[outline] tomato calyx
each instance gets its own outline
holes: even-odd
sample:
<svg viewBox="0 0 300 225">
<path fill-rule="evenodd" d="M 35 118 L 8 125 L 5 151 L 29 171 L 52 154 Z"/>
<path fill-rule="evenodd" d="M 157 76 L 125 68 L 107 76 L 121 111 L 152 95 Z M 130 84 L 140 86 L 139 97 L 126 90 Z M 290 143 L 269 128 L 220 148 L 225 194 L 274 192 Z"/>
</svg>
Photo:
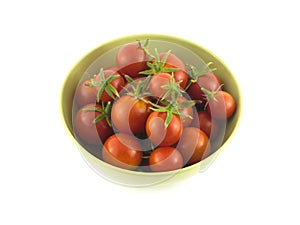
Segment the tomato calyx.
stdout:
<svg viewBox="0 0 300 225">
<path fill-rule="evenodd" d="M 212 62 L 208 62 L 203 68 L 199 69 L 198 69 L 194 66 L 190 64 L 186 64 L 186 65 L 188 69 L 188 76 L 190 77 L 190 81 L 188 85 L 187 85 L 185 89 L 187 90 L 190 86 L 192 83 L 196 83 L 199 77 L 200 77 L 209 73 L 217 70 L 217 68 L 210 68 L 210 65 L 214 63 Z"/>
<path fill-rule="evenodd" d="M 83 110 L 92 111 L 96 111 L 100 113 L 100 115 L 96 117 L 93 121 L 93 124 L 95 124 L 103 119 L 106 119 L 107 124 L 111 127 L 112 127 L 112 124 L 110 119 L 111 109 L 111 102 L 107 102 L 105 106 L 105 104 L 106 103 L 102 102 L 102 107 L 93 107 L 83 108 Z"/>
<path fill-rule="evenodd" d="M 111 83 L 111 82 L 121 76 L 118 74 L 113 75 L 106 78 L 104 72 L 103 68 L 101 68 L 99 73 L 100 81 L 96 81 L 95 77 L 98 76 L 96 75 L 95 74 L 94 78 L 91 79 L 90 85 L 96 87 L 100 87 L 97 93 L 97 102 L 99 102 L 103 92 L 105 91 L 111 98 L 115 99 L 116 96 L 119 97 L 119 94 L 117 90 Z"/>
<path fill-rule="evenodd" d="M 133 80 L 130 76 L 126 75 L 123 75 L 130 86 L 130 89 L 126 87 L 124 87 L 125 90 L 127 95 L 134 97 L 137 99 L 143 100 L 145 96 L 150 96 L 149 87 L 149 85 L 151 78 L 150 76 L 145 77 L 145 79 L 142 79 L 137 81 Z"/>
<path fill-rule="evenodd" d="M 151 61 L 147 62 L 147 65 L 150 69 L 143 71 L 139 72 L 139 74 L 148 75 L 154 75 L 160 73 L 169 73 L 174 72 L 180 70 L 180 68 L 170 67 L 166 67 L 166 63 L 167 59 L 171 52 L 171 50 L 167 51 L 167 52 L 162 59 L 160 59 L 159 54 L 157 48 L 155 48 L 155 52 L 154 59 Z"/>
<path fill-rule="evenodd" d="M 164 85 L 162 85 L 161 88 L 166 90 L 166 93 L 162 96 L 161 100 L 170 99 L 171 102 L 175 102 L 180 95 L 181 97 L 183 92 L 184 92 L 180 87 L 181 80 L 175 83 L 174 74 L 173 72 L 169 83 L 170 84 Z"/>
<path fill-rule="evenodd" d="M 180 109 L 191 107 L 195 105 L 196 101 L 192 100 L 181 102 L 177 101 L 178 97 L 182 97 L 184 92 L 180 87 L 180 85 L 181 81 L 175 82 L 174 75 L 172 72 L 172 76 L 170 82 L 166 85 L 162 85 L 161 88 L 166 89 L 166 93 L 159 99 L 158 100 L 163 106 L 154 103 L 149 101 L 148 103 L 154 107 L 150 107 L 151 110 L 158 112 L 163 112 L 167 114 L 167 116 L 165 122 L 165 128 L 167 128 L 170 123 L 172 119 L 172 115 L 174 114 L 179 116 L 180 118 L 184 118 L 188 117 L 188 118 L 192 119 L 190 115 L 186 114 L 180 112 Z"/>
<path fill-rule="evenodd" d="M 211 100 L 218 101 L 215 97 L 215 96 L 221 89 L 223 85 L 222 83 L 216 90 L 214 90 L 210 91 L 203 87 L 201 87 L 202 92 L 203 91 L 205 99 L 206 99 L 206 102 L 204 108 L 205 110 L 207 107 L 207 106 Z"/>
</svg>

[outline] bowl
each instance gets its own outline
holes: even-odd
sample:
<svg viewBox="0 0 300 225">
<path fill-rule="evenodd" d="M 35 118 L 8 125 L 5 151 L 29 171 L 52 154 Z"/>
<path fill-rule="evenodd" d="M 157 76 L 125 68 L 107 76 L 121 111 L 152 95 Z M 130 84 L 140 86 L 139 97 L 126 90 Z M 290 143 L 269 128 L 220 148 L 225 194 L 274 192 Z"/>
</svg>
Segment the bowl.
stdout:
<svg viewBox="0 0 300 225">
<path fill-rule="evenodd" d="M 169 184 L 179 181 L 196 174 L 204 171 L 209 167 L 228 144 L 233 137 L 239 123 L 241 114 L 241 93 L 237 82 L 233 75 L 226 65 L 215 55 L 203 47 L 190 41 L 177 37 L 158 34 L 136 34 L 112 40 L 97 47 L 86 55 L 76 63 L 67 76 L 63 85 L 61 93 L 60 104 L 61 115 L 63 123 L 69 136 L 78 148 L 84 159 L 91 167 L 95 171 L 104 178 L 112 182 L 127 186 L 139 187 L 162 184 Z M 164 51 L 171 49 L 177 54 L 188 58 L 188 60 L 197 63 L 197 60 L 205 63 L 212 62 L 217 69 L 215 72 L 226 86 L 226 88 L 235 99 L 237 108 L 234 115 L 227 121 L 224 136 L 220 145 L 214 152 L 214 153 L 197 163 L 180 169 L 166 172 L 149 172 L 133 171 L 127 170 L 113 166 L 101 160 L 96 153 L 88 149 L 77 140 L 74 134 L 72 124 L 72 114 L 74 94 L 77 86 L 82 79 L 88 74 L 96 74 L 99 70 L 99 64 L 102 67 L 110 66 L 109 64 L 114 58 L 119 47 L 127 43 L 136 42 L 136 40 L 145 40 L 150 39 L 150 43 L 154 43 L 159 50 Z"/>
</svg>

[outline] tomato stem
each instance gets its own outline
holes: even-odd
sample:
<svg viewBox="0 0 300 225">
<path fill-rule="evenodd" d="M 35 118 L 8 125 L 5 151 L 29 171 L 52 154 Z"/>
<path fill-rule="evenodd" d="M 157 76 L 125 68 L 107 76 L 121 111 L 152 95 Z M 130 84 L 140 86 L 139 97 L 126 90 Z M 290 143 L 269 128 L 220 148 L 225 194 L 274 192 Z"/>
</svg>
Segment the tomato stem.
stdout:
<svg viewBox="0 0 300 225">
<path fill-rule="evenodd" d="M 151 54 L 148 48 L 149 43 L 149 39 L 146 39 L 144 44 L 141 44 L 143 43 L 139 40 L 137 40 L 138 42 L 139 48 L 141 48 L 149 58 L 149 62 L 150 61 L 154 58 L 155 58 L 155 56 Z"/>
</svg>

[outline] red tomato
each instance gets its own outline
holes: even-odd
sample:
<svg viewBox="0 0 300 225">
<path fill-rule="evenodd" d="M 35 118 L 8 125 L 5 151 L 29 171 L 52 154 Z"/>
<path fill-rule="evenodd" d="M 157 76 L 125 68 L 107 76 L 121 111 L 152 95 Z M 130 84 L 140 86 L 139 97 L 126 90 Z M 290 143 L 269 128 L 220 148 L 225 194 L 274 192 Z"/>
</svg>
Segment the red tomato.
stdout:
<svg viewBox="0 0 300 225">
<path fill-rule="evenodd" d="M 102 151 L 102 156 L 104 161 L 110 164 L 124 169 L 133 170 L 141 163 L 142 159 L 142 150 L 140 145 L 138 141 L 134 137 L 127 134 L 120 133 L 112 135 L 108 138 L 104 144 Z"/>
<path fill-rule="evenodd" d="M 215 95 L 214 93 L 214 98 L 210 99 L 208 103 L 208 107 L 207 110 L 209 114 L 210 112 L 211 117 L 218 119 L 225 119 L 231 117 L 235 111 L 236 106 L 234 98 L 228 92 L 222 91 L 218 91 Z"/>
<path fill-rule="evenodd" d="M 188 126 L 192 123 L 193 113 L 193 107 L 187 107 L 179 109 L 179 113 L 185 114 L 191 117 L 192 118 L 186 117 L 188 116 L 184 116 L 181 118 L 183 125 L 183 127 L 187 127 Z M 178 102 L 183 102 L 188 101 L 185 97 L 179 96 L 177 99 Z"/>
<path fill-rule="evenodd" d="M 121 91 L 125 84 L 125 82 L 122 76 L 116 73 L 116 71 L 110 70 L 104 70 L 104 76 L 106 80 L 109 76 L 118 75 L 118 77 L 110 82 L 110 86 L 111 85 L 119 92 Z M 100 100 L 104 102 L 113 101 L 114 99 L 110 96 L 109 95 L 106 91 L 103 91 L 101 96 L 100 99 Z M 97 82 L 101 81 L 101 79 L 100 75 L 98 75 L 93 79 Z M 101 87 L 96 86 L 95 89 L 96 95 Z"/>
<path fill-rule="evenodd" d="M 205 95 L 204 92 L 200 89 L 203 87 L 208 90 L 211 91 L 216 90 L 221 84 L 221 82 L 218 76 L 212 72 L 211 72 L 209 73 L 208 73 L 199 77 L 197 81 L 197 82 L 191 84 L 187 91 L 191 99 L 195 100 L 199 100 L 203 102 L 201 104 L 203 107 L 206 103 Z"/>
<path fill-rule="evenodd" d="M 103 144 L 103 143 L 109 136 L 113 134 L 113 130 L 108 124 L 105 118 L 101 120 L 96 123 L 93 123 L 94 119 L 101 115 L 101 113 L 97 111 L 89 110 L 85 110 L 88 108 L 101 108 L 101 106 L 97 104 L 89 104 L 80 108 L 78 112 L 76 114 L 75 118 L 73 122 L 74 130 L 75 134 L 85 142 L 88 144 L 96 145 Z"/>
<path fill-rule="evenodd" d="M 180 86 L 183 90 L 185 88 L 188 82 L 188 75 L 186 72 L 186 67 L 184 63 L 175 55 L 171 53 L 170 53 L 166 61 L 165 67 L 170 68 L 180 68 L 180 70 L 174 72 L 174 78 L 176 82 L 181 81 Z M 160 53 L 159 56 L 160 60 L 161 59 L 165 56 L 166 53 Z"/>
<path fill-rule="evenodd" d="M 214 139 L 217 137 L 219 129 L 219 125 L 216 121 L 211 118 L 210 114 L 205 111 L 199 111 L 195 116 L 191 124 L 191 126 L 198 128 L 204 131 L 210 139 Z"/>
<path fill-rule="evenodd" d="M 91 85 L 91 79 L 87 79 L 85 80 L 79 84 L 75 92 L 75 100 L 77 104 L 78 107 L 91 103 L 96 103 L 97 97 L 96 91 L 94 86 Z"/>
<path fill-rule="evenodd" d="M 179 169 L 183 167 L 183 160 L 182 156 L 179 151 L 172 147 L 160 147 L 156 149 L 151 153 L 149 160 L 150 167 L 153 172 L 162 172 L 174 170 Z"/>
<path fill-rule="evenodd" d="M 163 147 L 170 146 L 174 144 L 179 140 L 182 133 L 183 126 L 179 116 L 173 114 L 172 117 L 171 121 L 167 128 L 165 126 L 165 122 L 167 115 L 167 113 L 163 112 L 152 112 L 149 116 L 146 122 L 146 131 L 147 135 L 152 142 L 157 145 Z"/>
<path fill-rule="evenodd" d="M 121 72 L 130 76 L 137 76 L 139 72 L 143 71 L 147 69 L 147 65 L 148 57 L 142 48 L 140 48 L 138 44 L 126 44 L 121 47 L 117 53 L 116 60 L 117 66 Z"/>
<path fill-rule="evenodd" d="M 209 153 L 210 149 L 210 145 L 209 140 L 207 136 L 204 132 L 197 128 L 193 127 L 188 127 L 183 129 L 183 132 L 179 142 L 178 143 L 176 147 L 181 153 L 183 157 L 184 161 L 184 164 L 189 165 L 195 164 L 196 163 L 200 161 Z"/>
<path fill-rule="evenodd" d="M 117 75 L 119 73 L 118 70 L 117 66 L 111 65 L 113 66 L 110 66 L 104 69 L 105 70 L 111 70 L 115 72 Z"/>
<path fill-rule="evenodd" d="M 154 97 L 161 98 L 166 94 L 167 90 L 161 87 L 161 86 L 165 85 L 169 85 L 172 77 L 170 74 L 166 73 L 159 73 L 155 75 L 151 78 L 149 85 L 149 89 L 151 93 Z"/>
<path fill-rule="evenodd" d="M 141 100 L 129 95 L 125 95 L 115 101 L 112 107 L 111 116 L 112 122 L 117 129 L 121 132 L 137 134 L 145 132 L 146 121 L 150 113 L 149 104 L 145 103 L 145 101 Z"/>
</svg>

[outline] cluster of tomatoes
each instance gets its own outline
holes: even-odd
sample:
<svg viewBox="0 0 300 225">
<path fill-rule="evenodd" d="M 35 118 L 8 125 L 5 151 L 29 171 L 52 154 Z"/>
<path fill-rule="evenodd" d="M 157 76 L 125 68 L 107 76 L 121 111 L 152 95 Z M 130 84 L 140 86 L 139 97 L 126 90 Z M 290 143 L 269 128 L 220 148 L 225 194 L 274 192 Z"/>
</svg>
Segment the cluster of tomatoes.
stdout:
<svg viewBox="0 0 300 225">
<path fill-rule="evenodd" d="M 236 106 L 235 101 L 231 94 L 223 90 L 221 81 L 208 64 L 204 67 L 198 69 L 196 65 L 187 65 L 177 56 L 170 51 L 159 53 L 157 49 L 152 54 L 147 47 L 148 40 L 143 43 L 139 42 L 126 44 L 120 47 L 116 55 L 116 60 L 111 67 L 103 69 L 97 74 L 80 82 L 76 89 L 74 98 L 75 106 L 73 121 L 74 132 L 78 140 L 87 146 L 96 146 L 100 154 L 100 158 L 110 164 L 124 169 L 133 170 L 158 172 L 175 170 L 198 162 L 213 152 L 212 143 L 220 136 L 221 130 L 226 128 L 222 125 L 234 114 Z"/>
</svg>

